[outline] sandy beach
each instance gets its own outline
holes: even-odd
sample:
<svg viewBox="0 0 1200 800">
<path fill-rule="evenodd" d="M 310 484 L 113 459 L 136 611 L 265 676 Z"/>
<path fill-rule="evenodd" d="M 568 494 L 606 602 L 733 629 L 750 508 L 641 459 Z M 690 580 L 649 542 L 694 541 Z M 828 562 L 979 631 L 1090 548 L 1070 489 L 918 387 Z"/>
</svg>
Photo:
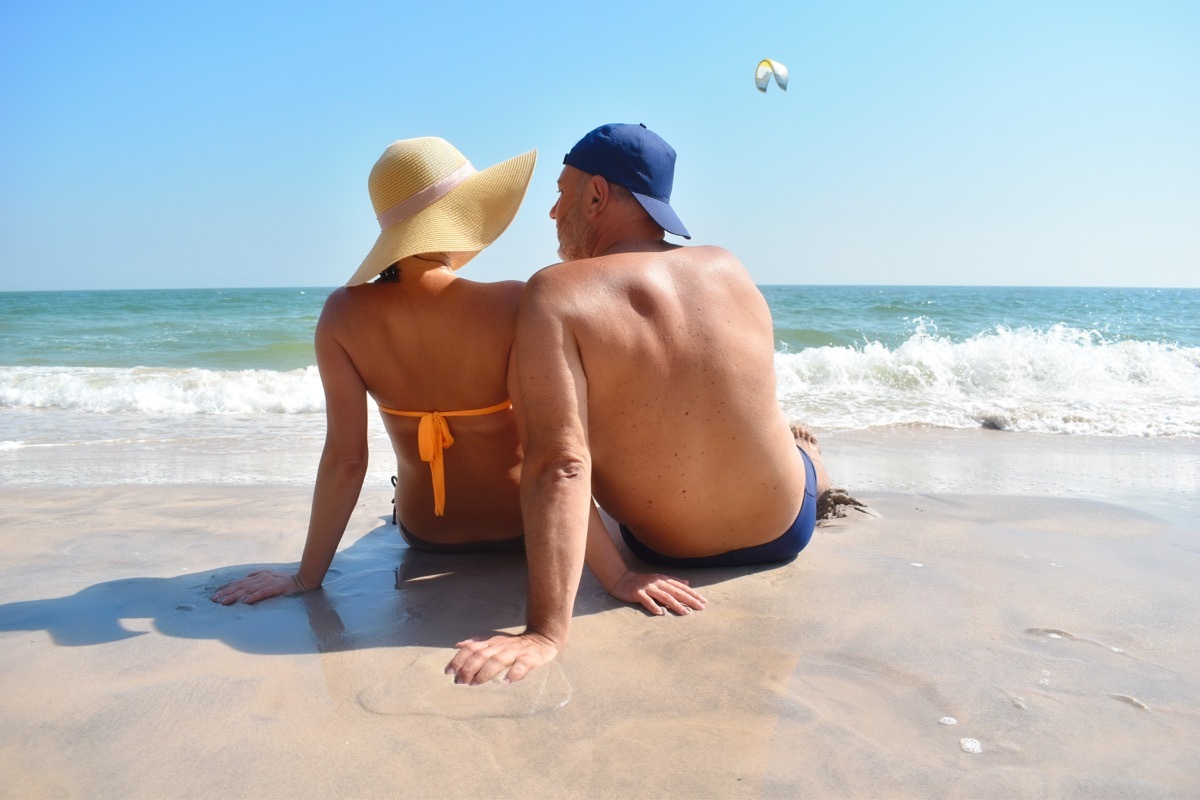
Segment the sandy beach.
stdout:
<svg viewBox="0 0 1200 800">
<path fill-rule="evenodd" d="M 585 575 L 569 647 L 558 662 L 514 686 L 457 687 L 442 672 L 454 642 L 473 633 L 520 627 L 524 606 L 524 562 L 512 556 L 434 556 L 408 551 L 390 524 L 387 486 L 366 489 L 323 590 L 253 606 L 221 607 L 207 600 L 213 589 L 259 565 L 295 564 L 303 544 L 309 490 L 293 486 L 131 485 L 0 488 L 0 670 L 0 795 L 13 798 L 114 797 L 1190 797 L 1200 792 L 1200 616 L 1194 587 L 1200 561 L 1200 441 L 902 429 L 829 435 L 823 439 L 832 475 L 874 510 L 823 525 L 799 560 L 782 568 L 679 572 L 706 593 L 710 608 L 685 618 L 654 618 L 610 599 Z"/>
</svg>

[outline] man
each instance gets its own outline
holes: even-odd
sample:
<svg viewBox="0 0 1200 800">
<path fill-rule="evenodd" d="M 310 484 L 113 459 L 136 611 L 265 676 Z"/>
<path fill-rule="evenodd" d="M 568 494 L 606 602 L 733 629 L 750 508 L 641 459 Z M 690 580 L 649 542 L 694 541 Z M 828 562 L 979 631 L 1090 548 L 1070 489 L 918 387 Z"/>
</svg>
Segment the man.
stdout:
<svg viewBox="0 0 1200 800">
<path fill-rule="evenodd" d="M 459 683 L 482 684 L 503 673 L 509 683 L 553 659 L 566 643 L 585 554 L 590 565 L 597 549 L 617 549 L 600 530 L 592 498 L 617 520 L 630 549 L 641 558 L 670 566 L 710 566 L 784 562 L 793 558 L 811 537 L 817 495 L 829 488 L 815 441 L 802 430 L 793 433 L 775 397 L 773 325 L 767 304 L 740 262 L 724 249 L 708 246 L 681 247 L 664 241 L 664 231 L 691 238 L 669 203 L 676 153 L 665 141 L 641 125 L 605 125 L 587 134 L 566 156 L 553 209 L 563 262 L 535 274 L 523 293 L 516 340 L 516 383 L 512 392 L 525 452 L 521 489 L 530 582 L 526 632 L 464 641 L 446 670 Z M 683 614 L 690 601 L 683 588 L 663 581 L 656 589 L 664 606 Z"/>
</svg>

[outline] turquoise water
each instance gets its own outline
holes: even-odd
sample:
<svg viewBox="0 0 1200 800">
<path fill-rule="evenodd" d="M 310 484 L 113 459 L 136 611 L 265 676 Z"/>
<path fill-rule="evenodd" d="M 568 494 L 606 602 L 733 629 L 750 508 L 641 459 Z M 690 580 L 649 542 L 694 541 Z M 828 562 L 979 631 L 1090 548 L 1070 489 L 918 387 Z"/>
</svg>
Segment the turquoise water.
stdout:
<svg viewBox="0 0 1200 800">
<path fill-rule="evenodd" d="M 929 331 L 956 343 L 999 328 L 1048 330 L 1058 324 L 1094 333 L 1108 342 L 1127 340 L 1200 347 L 1200 290 L 1166 289 L 959 287 L 763 286 L 762 290 L 772 310 L 778 341 L 790 351 L 820 346 L 858 346 L 874 341 L 895 348 L 908 339 L 920 323 Z"/>
<path fill-rule="evenodd" d="M 860 430 L 884 426 L 987 427 L 1043 433 L 1168 437 L 1200 437 L 1200 290 L 928 287 L 762 286 L 776 323 L 778 397 L 789 415 L 822 430 Z M 184 419 L 186 430 L 218 438 L 303 415 L 317 430 L 324 403 L 312 349 L 313 330 L 328 288 L 0 293 L 0 449 L 83 440 L 155 438 L 171 439 Z"/>
<path fill-rule="evenodd" d="M 312 342 L 313 331 L 328 289 L 288 289 L 0 292 L 0 366 L 137 367 L 291 370 L 315 363 Z"/>
<path fill-rule="evenodd" d="M 274 289 L 15 292 L 0 293 L 0 366 L 148 367 L 291 370 L 314 364 L 312 333 L 329 288 Z M 1200 348 L 1200 290 L 1066 288 L 791 286 L 763 286 L 762 290 L 771 307 L 780 351 L 789 352 L 821 347 L 859 347 L 874 341 L 892 349 L 901 345 L 918 329 L 956 343 L 1000 329 L 1049 330 L 1057 324 L 1093 334 L 1108 343 L 1136 341 Z"/>
</svg>

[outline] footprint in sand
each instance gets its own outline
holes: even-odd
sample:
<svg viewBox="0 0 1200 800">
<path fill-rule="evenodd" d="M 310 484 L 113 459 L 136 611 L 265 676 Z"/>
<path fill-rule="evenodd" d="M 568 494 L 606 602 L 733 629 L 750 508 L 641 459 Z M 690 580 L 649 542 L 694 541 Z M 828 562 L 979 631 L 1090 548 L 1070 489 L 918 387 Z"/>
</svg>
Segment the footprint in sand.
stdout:
<svg viewBox="0 0 1200 800">
<path fill-rule="evenodd" d="M 475 687 L 455 685 L 443 671 L 447 657 L 445 652 L 438 650 L 420 656 L 398 675 L 363 690 L 357 695 L 357 702 L 365 711 L 386 716 L 433 716 L 456 719 L 501 718 L 523 718 L 561 708 L 570 701 L 573 690 L 560 665 L 555 662 L 532 672 L 522 681 L 507 685 L 495 682 Z"/>
</svg>

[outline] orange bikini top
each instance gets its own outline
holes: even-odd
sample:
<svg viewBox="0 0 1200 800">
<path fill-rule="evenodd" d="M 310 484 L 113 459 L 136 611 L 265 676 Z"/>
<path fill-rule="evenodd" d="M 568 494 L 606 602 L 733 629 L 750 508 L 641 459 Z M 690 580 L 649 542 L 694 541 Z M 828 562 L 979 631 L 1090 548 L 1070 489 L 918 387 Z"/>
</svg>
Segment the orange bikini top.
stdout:
<svg viewBox="0 0 1200 800">
<path fill-rule="evenodd" d="M 443 451 L 451 446 L 454 440 L 445 417 L 481 416 L 505 410 L 511 407 L 511 401 L 507 399 L 500 403 L 483 409 L 441 412 L 399 411 L 379 405 L 380 411 L 396 416 L 419 417 L 418 438 L 420 458 L 430 464 L 434 495 L 436 516 L 443 516 L 445 503 L 445 487 Z"/>
</svg>

